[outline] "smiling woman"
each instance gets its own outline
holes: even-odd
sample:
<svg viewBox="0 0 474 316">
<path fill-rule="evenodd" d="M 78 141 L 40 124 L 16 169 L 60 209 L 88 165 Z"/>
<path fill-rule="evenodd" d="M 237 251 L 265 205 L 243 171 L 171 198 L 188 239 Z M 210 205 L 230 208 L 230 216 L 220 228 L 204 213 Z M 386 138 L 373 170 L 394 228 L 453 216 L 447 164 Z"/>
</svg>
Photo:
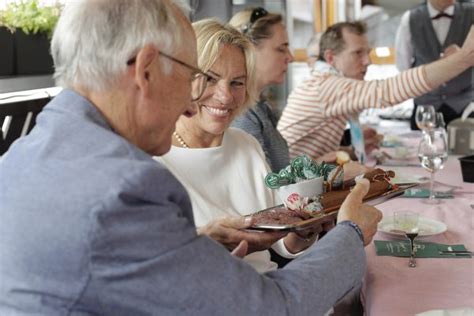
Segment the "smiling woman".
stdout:
<svg viewBox="0 0 474 316">
<path fill-rule="evenodd" d="M 208 75 L 207 87 L 200 99 L 196 103 L 198 114 L 191 118 L 182 117 L 178 122 L 176 132 L 189 147 L 202 148 L 220 146 L 224 132 L 229 126 L 235 116 L 243 110 L 255 99 L 254 85 L 254 57 L 250 50 L 250 43 L 231 27 L 222 26 L 218 22 L 211 20 L 204 20 L 193 24 L 197 36 L 198 62 L 199 67 Z M 175 141 L 174 141 L 175 146 L 180 144 Z"/>
<path fill-rule="evenodd" d="M 193 24 L 197 38 L 198 56 L 198 66 L 209 75 L 207 85 L 201 98 L 195 104 L 198 113 L 191 117 L 181 116 L 177 123 L 171 151 L 157 160 L 165 164 L 172 173 L 186 186 L 193 205 L 193 213 L 198 232 L 209 236 L 224 244 L 231 251 L 243 240 L 248 241 L 251 254 L 243 258 L 261 272 L 274 269 L 278 266 L 270 260 L 270 255 L 267 249 L 274 244 L 273 248 L 282 255 L 290 258 L 313 243 L 314 239 L 308 241 L 293 234 L 281 239 L 284 234 L 278 233 L 244 232 L 240 229 L 248 227 L 250 222 L 237 227 L 230 224 L 236 221 L 229 216 L 241 216 L 279 204 L 279 200 L 272 191 L 265 186 L 264 179 L 269 170 L 261 147 L 255 138 L 240 130 L 229 127 L 236 115 L 247 108 L 247 104 L 255 102 L 253 89 L 256 85 L 253 76 L 254 72 L 254 57 L 251 43 L 235 29 L 212 20 L 204 20 Z M 208 179 L 213 179 L 204 183 Z"/>
</svg>

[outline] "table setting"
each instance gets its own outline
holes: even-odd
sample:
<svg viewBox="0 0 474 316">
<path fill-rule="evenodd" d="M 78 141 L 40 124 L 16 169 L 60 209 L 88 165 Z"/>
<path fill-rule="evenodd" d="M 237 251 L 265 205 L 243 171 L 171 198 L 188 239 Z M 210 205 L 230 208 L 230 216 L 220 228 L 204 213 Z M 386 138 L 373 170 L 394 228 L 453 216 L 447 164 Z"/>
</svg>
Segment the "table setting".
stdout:
<svg viewBox="0 0 474 316">
<path fill-rule="evenodd" d="M 474 183 L 463 181 L 460 160 L 464 155 L 457 155 L 449 149 L 448 135 L 441 123 L 421 122 L 424 116 L 420 114 L 419 125 L 425 130 L 405 132 L 386 136 L 380 150 L 386 152 L 385 159 L 377 159 L 375 166 L 395 171 L 394 183 L 417 183 L 417 186 L 405 191 L 403 195 L 378 205 L 384 216 L 378 227 L 378 231 L 372 244 L 366 247 L 368 268 L 361 295 L 366 315 L 441 315 L 433 311 L 449 310 L 466 312 L 471 316 L 474 308 Z M 440 122 L 434 110 L 420 108 L 419 113 L 427 113 L 424 118 Z M 392 161 L 397 161 L 398 165 L 394 167 Z"/>
</svg>

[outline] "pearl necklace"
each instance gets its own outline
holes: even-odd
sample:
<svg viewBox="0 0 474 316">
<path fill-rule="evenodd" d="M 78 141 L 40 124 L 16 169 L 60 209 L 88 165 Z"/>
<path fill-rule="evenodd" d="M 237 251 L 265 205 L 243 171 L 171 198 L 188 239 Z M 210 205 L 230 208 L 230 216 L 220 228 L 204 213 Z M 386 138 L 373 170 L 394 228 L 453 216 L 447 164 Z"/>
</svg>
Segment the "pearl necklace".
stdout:
<svg viewBox="0 0 474 316">
<path fill-rule="evenodd" d="M 183 138 L 175 131 L 174 130 L 173 134 L 179 143 L 183 148 L 189 148 L 189 147 L 185 142 Z"/>
</svg>

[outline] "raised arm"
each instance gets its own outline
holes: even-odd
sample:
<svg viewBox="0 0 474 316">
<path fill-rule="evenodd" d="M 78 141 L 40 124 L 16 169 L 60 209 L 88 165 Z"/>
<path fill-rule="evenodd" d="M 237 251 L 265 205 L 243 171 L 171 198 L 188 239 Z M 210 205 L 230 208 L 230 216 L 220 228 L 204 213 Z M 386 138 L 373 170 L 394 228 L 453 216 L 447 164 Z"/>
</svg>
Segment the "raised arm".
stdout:
<svg viewBox="0 0 474 316">
<path fill-rule="evenodd" d="M 461 49 L 435 62 L 429 64 L 424 68 L 427 80 L 429 85 L 434 88 L 450 80 L 474 65 L 474 25 L 472 25 L 464 43 Z"/>
<path fill-rule="evenodd" d="M 407 70 L 394 77 L 383 80 L 362 81 L 339 77 L 335 76 L 331 76 L 324 80 L 321 86 L 321 100 L 325 106 L 325 116 L 336 116 L 345 115 L 358 112 L 368 108 L 381 108 L 395 105 L 401 103 L 402 101 L 422 95 L 436 88 L 443 83 L 453 78 L 474 65 L 474 26 L 472 26 L 462 48 L 454 52 L 447 56 L 429 64 Z"/>
</svg>

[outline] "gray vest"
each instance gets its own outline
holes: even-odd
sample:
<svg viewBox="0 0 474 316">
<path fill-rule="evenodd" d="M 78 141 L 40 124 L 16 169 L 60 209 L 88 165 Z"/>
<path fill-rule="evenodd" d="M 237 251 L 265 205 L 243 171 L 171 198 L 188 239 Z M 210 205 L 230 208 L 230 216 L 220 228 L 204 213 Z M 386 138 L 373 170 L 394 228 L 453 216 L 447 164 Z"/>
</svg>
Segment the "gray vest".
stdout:
<svg viewBox="0 0 474 316">
<path fill-rule="evenodd" d="M 414 60 L 413 67 L 433 62 L 438 59 L 445 48 L 452 44 L 456 44 L 461 47 L 469 31 L 470 27 L 474 22 L 474 5 L 471 3 L 456 3 L 453 18 L 445 42 L 441 45 L 438 40 L 432 24 L 426 4 L 416 7 L 410 11 L 410 30 L 412 37 L 412 43 L 414 50 Z M 459 113 L 473 100 L 474 74 L 473 66 L 463 73 L 436 89 L 422 96 L 415 99 L 415 104 L 430 104 L 439 107 L 442 103 L 447 104 L 454 110 Z"/>
</svg>

